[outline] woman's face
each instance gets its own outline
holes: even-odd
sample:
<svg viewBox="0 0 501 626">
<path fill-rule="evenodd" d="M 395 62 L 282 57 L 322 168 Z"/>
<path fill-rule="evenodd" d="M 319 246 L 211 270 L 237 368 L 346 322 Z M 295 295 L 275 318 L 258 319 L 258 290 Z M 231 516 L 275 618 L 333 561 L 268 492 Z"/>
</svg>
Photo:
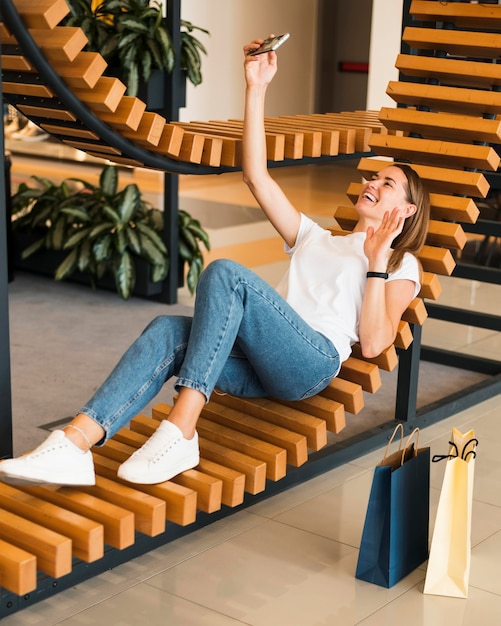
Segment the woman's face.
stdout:
<svg viewBox="0 0 501 626">
<path fill-rule="evenodd" d="M 408 201 L 408 186 L 407 179 L 404 173 L 400 168 L 394 166 L 390 166 L 383 169 L 374 175 L 372 179 L 363 184 L 361 193 L 356 204 L 357 210 L 361 216 L 378 220 L 382 219 L 386 211 L 390 212 L 396 208 L 402 209 L 402 215 L 407 216 L 409 214 L 409 207 L 413 207 L 411 212 L 415 212 L 415 207 Z"/>
</svg>

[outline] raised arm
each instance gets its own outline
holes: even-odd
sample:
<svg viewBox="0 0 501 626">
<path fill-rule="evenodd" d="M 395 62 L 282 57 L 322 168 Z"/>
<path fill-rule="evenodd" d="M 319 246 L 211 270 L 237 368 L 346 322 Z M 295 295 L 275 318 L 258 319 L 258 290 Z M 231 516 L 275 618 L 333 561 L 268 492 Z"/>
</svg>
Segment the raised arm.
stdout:
<svg viewBox="0 0 501 626">
<path fill-rule="evenodd" d="M 259 47 L 264 40 L 256 40 L 244 47 L 245 59 L 244 64 L 246 85 L 243 135 L 243 153 L 242 158 L 243 178 L 268 219 L 287 244 L 292 247 L 295 243 L 300 223 L 300 214 L 290 202 L 280 187 L 270 175 L 267 168 L 266 141 L 264 126 L 264 111 L 266 90 L 276 73 L 277 69 L 277 56 L 274 52 L 249 57 L 248 52 Z"/>
</svg>

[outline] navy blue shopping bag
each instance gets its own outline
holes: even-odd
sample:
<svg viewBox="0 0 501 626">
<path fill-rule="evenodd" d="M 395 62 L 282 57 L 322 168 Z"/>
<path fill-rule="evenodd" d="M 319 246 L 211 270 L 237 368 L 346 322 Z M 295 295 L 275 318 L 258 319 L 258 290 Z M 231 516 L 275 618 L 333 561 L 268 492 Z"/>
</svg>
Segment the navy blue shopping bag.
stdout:
<svg viewBox="0 0 501 626">
<path fill-rule="evenodd" d="M 430 469 L 430 448 L 418 448 L 419 429 L 415 429 L 402 448 L 403 426 L 399 423 L 390 439 L 383 460 L 375 468 L 362 536 L 356 571 L 356 578 L 389 588 L 415 569 L 428 558 Z M 399 450 L 388 456 L 389 447 L 398 430 L 401 434 Z M 410 443 L 411 438 L 417 434 L 417 444 Z"/>
</svg>

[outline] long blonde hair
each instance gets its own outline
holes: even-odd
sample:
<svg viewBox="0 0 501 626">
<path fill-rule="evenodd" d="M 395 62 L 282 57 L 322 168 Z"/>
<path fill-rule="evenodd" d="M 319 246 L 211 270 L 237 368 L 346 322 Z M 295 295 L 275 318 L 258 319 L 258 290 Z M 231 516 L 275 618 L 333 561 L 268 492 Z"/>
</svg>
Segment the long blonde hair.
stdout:
<svg viewBox="0 0 501 626">
<path fill-rule="evenodd" d="M 406 177 L 407 181 L 407 201 L 416 206 L 416 210 L 414 214 L 406 218 L 403 229 L 399 236 L 395 239 L 392 246 L 393 251 L 389 260 L 387 271 L 391 273 L 398 269 L 406 252 L 412 253 L 416 257 L 424 245 L 428 230 L 430 215 L 430 200 L 428 192 L 417 172 L 408 165 L 399 163 L 392 163 L 392 165 L 402 170 Z"/>
</svg>

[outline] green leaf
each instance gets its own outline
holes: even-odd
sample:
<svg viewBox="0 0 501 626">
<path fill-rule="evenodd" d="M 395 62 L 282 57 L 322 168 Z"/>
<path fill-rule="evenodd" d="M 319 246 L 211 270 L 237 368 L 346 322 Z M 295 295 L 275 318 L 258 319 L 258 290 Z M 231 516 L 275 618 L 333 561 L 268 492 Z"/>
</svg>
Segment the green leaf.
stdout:
<svg viewBox="0 0 501 626">
<path fill-rule="evenodd" d="M 89 235 L 89 238 L 93 239 L 100 235 L 101 234 L 106 231 L 110 231 L 114 228 L 114 224 L 110 222 L 105 222 L 103 223 L 98 225 L 93 228 Z"/>
<path fill-rule="evenodd" d="M 167 249 L 163 241 L 157 232 L 150 227 L 144 223 L 137 221 L 136 226 L 139 230 L 142 233 L 153 242 L 156 247 L 161 251 L 166 254 L 167 253 Z"/>
<path fill-rule="evenodd" d="M 154 265 L 161 265 L 167 263 L 167 255 L 159 250 L 150 239 L 146 236 L 140 233 L 139 236 L 141 244 L 141 256 Z"/>
<path fill-rule="evenodd" d="M 77 265 L 78 255 L 78 248 L 74 248 L 59 266 L 56 270 L 55 275 L 55 280 L 63 280 L 67 278 L 72 275 Z"/>
<path fill-rule="evenodd" d="M 121 219 L 119 214 L 109 205 L 105 204 L 102 208 L 103 213 L 109 218 L 113 221 L 114 225 L 117 226 L 121 223 Z"/>
<path fill-rule="evenodd" d="M 69 249 L 79 244 L 83 239 L 87 238 L 92 230 L 92 227 L 84 228 L 78 230 L 65 241 L 63 248 L 65 249 Z"/>
<path fill-rule="evenodd" d="M 59 250 L 63 249 L 65 239 L 66 229 L 66 220 L 63 216 L 57 220 L 52 229 L 52 246 L 54 250 Z"/>
<path fill-rule="evenodd" d="M 164 265 L 153 265 L 151 272 L 151 279 L 154 283 L 163 281 L 167 276 L 169 267 L 168 263 Z"/>
<path fill-rule="evenodd" d="M 43 248 L 45 243 L 45 238 L 41 238 L 26 248 L 22 251 L 21 258 L 24 260 L 28 258 L 39 250 Z"/>
<path fill-rule="evenodd" d="M 112 165 L 106 165 L 102 171 L 100 177 L 100 186 L 104 194 L 108 196 L 113 196 L 117 193 L 118 179 L 118 172 L 116 166 Z"/>
<path fill-rule="evenodd" d="M 90 262 L 90 257 L 91 243 L 89 239 L 82 242 L 82 244 L 79 249 L 78 259 L 77 264 L 78 270 L 81 272 L 85 272 L 89 266 Z"/>
<path fill-rule="evenodd" d="M 119 18 L 120 23 L 123 27 L 132 31 L 135 33 L 145 34 L 149 31 L 148 27 L 145 23 L 144 14 L 142 20 L 135 17 L 125 14 Z"/>
<path fill-rule="evenodd" d="M 66 207 L 61 209 L 61 213 L 78 219 L 83 222 L 89 222 L 90 218 L 87 212 L 83 209 L 76 207 Z"/>
<path fill-rule="evenodd" d="M 118 206 L 118 213 L 122 224 L 128 223 L 134 215 L 139 207 L 140 193 L 138 186 L 132 183 L 125 188 L 121 196 L 120 202 Z"/>
<path fill-rule="evenodd" d="M 108 234 L 101 237 L 95 241 L 92 245 L 92 255 L 94 259 L 98 262 L 109 260 L 111 257 L 111 249 L 112 237 Z"/>
<path fill-rule="evenodd" d="M 135 267 L 133 259 L 129 252 L 125 252 L 120 258 L 115 270 L 115 280 L 117 291 L 123 299 L 129 299 L 133 292 L 135 284 Z"/>
<path fill-rule="evenodd" d="M 130 247 L 135 254 L 140 255 L 141 253 L 141 246 L 139 238 L 135 228 L 129 227 L 125 231 L 129 247 Z"/>
</svg>

